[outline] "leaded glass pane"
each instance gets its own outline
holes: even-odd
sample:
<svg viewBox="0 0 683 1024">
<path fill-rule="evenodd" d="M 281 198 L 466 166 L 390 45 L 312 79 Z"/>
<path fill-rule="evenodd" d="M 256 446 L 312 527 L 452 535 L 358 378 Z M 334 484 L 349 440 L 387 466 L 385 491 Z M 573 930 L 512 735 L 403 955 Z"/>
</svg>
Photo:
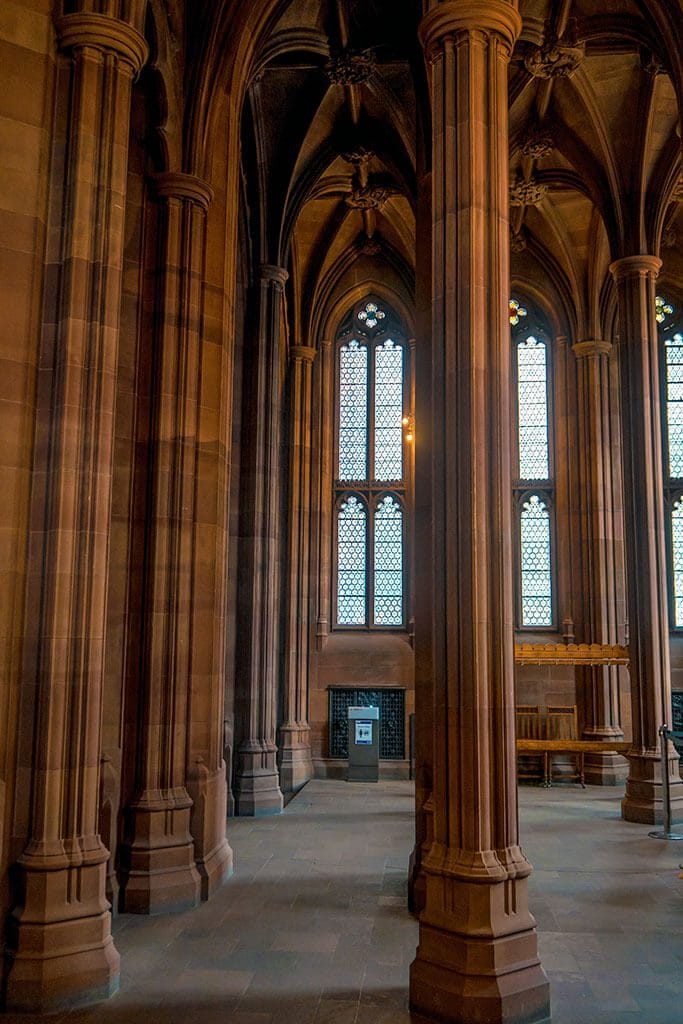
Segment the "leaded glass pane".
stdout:
<svg viewBox="0 0 683 1024">
<path fill-rule="evenodd" d="M 672 538 L 673 591 L 674 601 L 674 626 L 683 628 L 683 500 L 680 499 L 674 503 L 671 514 Z"/>
<path fill-rule="evenodd" d="M 381 481 L 402 479 L 403 472 L 402 457 L 403 374 L 403 349 L 389 339 L 375 349 L 375 415 L 374 478 Z"/>
<path fill-rule="evenodd" d="M 548 413 L 547 390 L 547 357 L 545 344 L 532 336 L 517 344 L 518 415 L 519 478 L 524 480 L 549 479 Z"/>
<path fill-rule="evenodd" d="M 338 478 L 342 480 L 363 480 L 367 478 L 367 410 L 368 388 L 368 350 L 354 339 L 340 348 L 339 405 L 339 455 Z"/>
<path fill-rule="evenodd" d="M 375 529 L 374 546 L 374 614 L 373 621 L 375 625 L 391 625 L 400 626 L 403 622 L 403 549 L 402 510 L 396 499 L 391 496 L 386 496 L 377 505 L 374 522 Z"/>
<path fill-rule="evenodd" d="M 667 389 L 666 404 L 669 462 L 669 476 L 676 478 L 683 477 L 683 335 L 678 333 L 665 340 L 666 368 L 666 385 Z"/>
<path fill-rule="evenodd" d="M 552 591 L 550 537 L 550 518 L 546 506 L 538 495 L 532 495 L 523 505 L 520 517 L 521 585 L 522 611 L 521 620 L 523 626 L 552 626 Z"/>
<path fill-rule="evenodd" d="M 365 506 L 356 496 L 349 496 L 339 509 L 337 520 L 337 622 L 342 625 L 366 625 L 366 536 L 367 526 Z"/>
</svg>

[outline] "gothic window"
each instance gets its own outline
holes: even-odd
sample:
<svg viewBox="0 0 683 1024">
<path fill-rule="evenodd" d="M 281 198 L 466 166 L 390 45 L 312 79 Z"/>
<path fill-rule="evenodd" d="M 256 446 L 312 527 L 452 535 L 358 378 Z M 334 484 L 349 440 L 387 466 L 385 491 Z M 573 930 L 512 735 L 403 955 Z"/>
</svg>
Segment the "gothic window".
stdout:
<svg viewBox="0 0 683 1024">
<path fill-rule="evenodd" d="M 514 489 L 517 542 L 517 624 L 519 628 L 547 629 L 555 626 L 553 566 L 553 533 L 552 510 L 554 490 L 549 412 L 550 400 L 549 347 L 544 330 L 516 299 L 510 299 L 510 321 L 513 337 L 516 401 L 516 469 Z"/>
<path fill-rule="evenodd" d="M 664 448 L 665 476 L 667 483 L 668 532 L 670 564 L 670 613 L 672 626 L 678 629 L 683 628 L 683 335 L 673 319 L 675 311 L 673 306 L 665 297 L 657 295 L 655 302 L 655 315 L 663 342 L 663 377 L 665 444 Z"/>
<path fill-rule="evenodd" d="M 396 317 L 377 300 L 363 300 L 346 318 L 338 335 L 336 402 L 337 408 L 335 506 L 336 625 L 340 627 L 373 628 L 399 628 L 405 625 L 405 478 L 404 423 L 407 401 L 407 364 L 404 334 Z"/>
</svg>

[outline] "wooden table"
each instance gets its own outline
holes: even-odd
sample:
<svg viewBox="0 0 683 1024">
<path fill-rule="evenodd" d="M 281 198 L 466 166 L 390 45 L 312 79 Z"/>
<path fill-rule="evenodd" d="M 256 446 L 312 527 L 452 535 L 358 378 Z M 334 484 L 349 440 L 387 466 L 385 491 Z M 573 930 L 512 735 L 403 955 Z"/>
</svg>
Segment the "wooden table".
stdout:
<svg viewBox="0 0 683 1024">
<path fill-rule="evenodd" d="M 567 739 L 517 739 L 516 744 L 518 754 L 532 754 L 543 755 L 544 763 L 544 774 L 543 785 L 548 787 L 552 786 L 550 758 L 552 754 L 566 753 L 578 755 L 578 773 L 581 785 L 585 789 L 584 770 L 584 759 L 586 753 L 601 753 L 605 752 L 618 753 L 624 755 L 632 746 L 631 742 L 621 741 L 598 741 Z"/>
</svg>

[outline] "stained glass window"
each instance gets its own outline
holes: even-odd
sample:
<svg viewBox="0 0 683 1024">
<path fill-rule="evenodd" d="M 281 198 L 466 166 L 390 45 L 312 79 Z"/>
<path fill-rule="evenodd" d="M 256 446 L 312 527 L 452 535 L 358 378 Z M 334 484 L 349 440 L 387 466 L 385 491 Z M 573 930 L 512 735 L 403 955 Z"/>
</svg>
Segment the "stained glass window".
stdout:
<svg viewBox="0 0 683 1024">
<path fill-rule="evenodd" d="M 666 415 L 668 440 L 669 476 L 675 478 L 683 478 L 683 335 L 677 333 L 665 340 L 666 382 Z"/>
<path fill-rule="evenodd" d="M 549 477 L 548 407 L 547 392 L 547 357 L 545 344 L 530 336 L 517 345 L 518 427 L 519 478 L 523 480 L 543 480 Z"/>
<path fill-rule="evenodd" d="M 374 520 L 374 624 L 379 625 L 401 625 L 403 621 L 403 550 L 402 509 L 394 497 L 388 495 L 381 499 L 376 508 Z"/>
<path fill-rule="evenodd" d="M 366 621 L 366 574 L 367 520 L 365 506 L 358 498 L 351 495 L 340 506 L 337 518 L 337 622 L 342 625 L 363 625 Z"/>
<path fill-rule="evenodd" d="M 368 394 L 368 349 L 355 339 L 340 348 L 339 417 L 339 469 L 338 476 L 340 480 L 364 480 L 367 476 L 367 459 L 368 453 L 367 434 Z"/>
<path fill-rule="evenodd" d="M 378 322 L 386 318 L 386 314 L 375 302 L 368 302 L 364 308 L 359 311 L 357 315 L 359 320 L 364 323 L 368 328 L 372 329 L 376 327 Z"/>
<path fill-rule="evenodd" d="M 683 499 L 679 498 L 673 505 L 671 513 L 672 558 L 673 576 L 674 620 L 675 627 L 683 627 Z"/>
<path fill-rule="evenodd" d="M 405 335 L 391 310 L 382 308 L 377 301 L 365 299 L 349 312 L 341 327 L 338 351 L 338 385 L 337 474 L 335 485 L 337 579 L 334 586 L 337 596 L 336 626 L 393 628 L 405 625 L 406 604 L 403 544 L 406 500 L 404 445 L 413 438 L 414 411 L 404 408 L 408 356 Z"/>
<path fill-rule="evenodd" d="M 657 323 L 660 324 L 664 323 L 667 317 L 674 313 L 674 307 L 663 296 L 657 295 L 655 297 L 655 315 Z"/>
<path fill-rule="evenodd" d="M 515 326 L 520 322 L 520 318 L 527 317 L 527 309 L 521 306 L 519 302 L 512 297 L 509 301 L 509 320 L 511 326 Z"/>
<path fill-rule="evenodd" d="M 403 411 L 403 349 L 389 339 L 375 348 L 375 396 L 374 478 L 379 481 L 400 480 L 403 475 L 402 457 L 403 439 L 402 421 Z"/>
<path fill-rule="evenodd" d="M 550 517 L 546 505 L 538 495 L 531 495 L 523 504 L 520 517 L 521 585 L 521 625 L 526 626 L 551 626 L 553 622 L 552 605 L 552 587 L 550 533 Z"/>
</svg>

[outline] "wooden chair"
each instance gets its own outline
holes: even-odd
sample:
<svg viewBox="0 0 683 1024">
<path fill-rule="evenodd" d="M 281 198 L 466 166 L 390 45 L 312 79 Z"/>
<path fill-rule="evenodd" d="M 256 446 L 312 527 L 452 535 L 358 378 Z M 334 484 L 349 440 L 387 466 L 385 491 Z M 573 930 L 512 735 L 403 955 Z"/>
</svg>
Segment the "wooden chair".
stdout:
<svg viewBox="0 0 683 1024">
<path fill-rule="evenodd" d="M 537 740 L 542 738 L 543 724 L 539 711 L 539 705 L 517 705 L 516 710 L 516 738 L 521 739 L 530 739 Z M 544 779 L 544 759 L 542 754 L 538 755 L 524 754 L 517 757 L 517 774 L 519 779 L 527 778 Z"/>
<path fill-rule="evenodd" d="M 557 740 L 578 740 L 577 710 L 575 705 L 548 705 L 546 724 L 548 739 Z M 574 778 L 584 784 L 584 753 L 580 752 L 574 755 L 569 754 L 574 764 Z"/>
</svg>

